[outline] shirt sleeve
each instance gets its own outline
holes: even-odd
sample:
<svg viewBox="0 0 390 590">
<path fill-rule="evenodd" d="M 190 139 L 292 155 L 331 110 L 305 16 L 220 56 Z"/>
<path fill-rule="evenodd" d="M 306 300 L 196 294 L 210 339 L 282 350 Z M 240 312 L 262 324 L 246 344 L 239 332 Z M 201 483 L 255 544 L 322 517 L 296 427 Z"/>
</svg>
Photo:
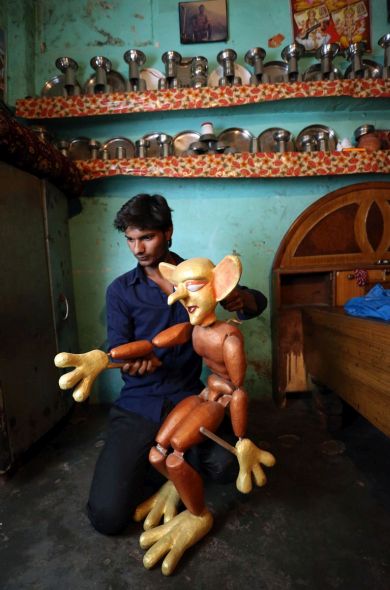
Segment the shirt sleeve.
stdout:
<svg viewBox="0 0 390 590">
<path fill-rule="evenodd" d="M 253 313 L 243 312 L 244 311 L 237 312 L 237 317 L 241 320 L 246 320 L 254 318 L 259 316 L 266 309 L 268 301 L 265 295 L 261 292 L 257 290 L 249 288 L 245 286 L 239 285 L 240 289 L 243 289 L 249 292 L 254 296 L 256 303 L 257 311 Z"/>
<path fill-rule="evenodd" d="M 115 284 L 111 284 L 107 289 L 106 296 L 107 331 L 107 333 L 109 350 L 117 346 L 134 340 L 134 332 L 132 318 L 127 304 L 120 292 L 118 288 Z"/>
</svg>

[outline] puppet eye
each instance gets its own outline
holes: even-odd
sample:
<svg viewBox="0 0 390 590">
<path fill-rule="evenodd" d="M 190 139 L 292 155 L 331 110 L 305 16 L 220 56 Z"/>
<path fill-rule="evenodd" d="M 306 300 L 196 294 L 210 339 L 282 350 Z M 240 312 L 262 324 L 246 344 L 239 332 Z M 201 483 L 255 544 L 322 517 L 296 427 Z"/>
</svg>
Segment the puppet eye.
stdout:
<svg viewBox="0 0 390 590">
<path fill-rule="evenodd" d="M 194 282 L 190 281 L 185 284 L 187 290 L 191 292 L 195 292 L 203 288 L 207 283 L 206 281 L 198 281 Z"/>
</svg>

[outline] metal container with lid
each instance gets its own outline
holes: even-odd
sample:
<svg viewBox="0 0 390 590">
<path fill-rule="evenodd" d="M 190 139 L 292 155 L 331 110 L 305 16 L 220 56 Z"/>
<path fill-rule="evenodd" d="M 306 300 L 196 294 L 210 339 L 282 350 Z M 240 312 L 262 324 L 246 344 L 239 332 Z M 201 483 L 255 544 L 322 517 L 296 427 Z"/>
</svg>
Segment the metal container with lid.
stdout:
<svg viewBox="0 0 390 590">
<path fill-rule="evenodd" d="M 365 124 L 360 126 L 355 130 L 354 135 L 356 141 L 357 141 L 361 138 L 360 137 L 368 133 L 374 133 L 375 131 L 375 126 L 371 124 Z"/>
<path fill-rule="evenodd" d="M 365 149 L 368 151 L 375 151 L 381 149 L 381 140 L 379 136 L 376 132 L 375 126 L 371 124 L 365 124 L 355 129 L 354 136 L 358 147 Z"/>
</svg>

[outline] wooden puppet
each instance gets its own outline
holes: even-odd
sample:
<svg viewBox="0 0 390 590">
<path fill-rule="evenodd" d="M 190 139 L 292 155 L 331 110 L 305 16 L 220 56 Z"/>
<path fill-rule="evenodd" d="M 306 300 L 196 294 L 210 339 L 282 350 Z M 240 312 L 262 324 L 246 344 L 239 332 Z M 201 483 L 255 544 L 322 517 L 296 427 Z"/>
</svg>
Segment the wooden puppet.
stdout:
<svg viewBox="0 0 390 590">
<path fill-rule="evenodd" d="M 206 387 L 201 393 L 182 400 L 170 413 L 163 423 L 156 437 L 156 445 L 150 450 L 150 463 L 169 480 L 157 494 L 137 508 L 134 519 L 141 520 L 146 516 L 144 524 L 145 531 L 140 538 L 141 547 L 149 549 L 144 557 L 144 567 L 151 568 L 163 557 L 162 571 L 166 575 L 171 574 L 186 549 L 203 537 L 212 528 L 213 518 L 205 503 L 202 479 L 198 472 L 185 461 L 184 454 L 190 447 L 199 443 L 207 436 L 228 448 L 238 457 L 239 473 L 236 484 L 239 491 L 247 494 L 252 488 L 252 477 L 259 487 L 267 482 L 261 464 L 271 467 L 275 462 L 273 455 L 260 449 L 246 438 L 248 396 L 244 388 L 246 365 L 243 337 L 237 325 L 216 319 L 215 307 L 237 286 L 241 273 L 241 264 L 237 256 L 227 256 L 216 266 L 206 258 L 194 258 L 183 262 L 176 266 L 164 262 L 159 265 L 160 272 L 174 287 L 174 291 L 168 298 L 168 305 L 180 300 L 189 313 L 189 322 L 173 326 L 156 335 L 150 343 L 146 341 L 134 342 L 117 347 L 110 352 L 111 359 L 138 358 L 153 354 L 153 347 L 162 348 L 184 343 L 191 338 L 194 349 L 203 359 L 210 372 Z M 78 384 L 73 395 L 78 402 L 88 397 L 94 379 L 103 369 L 114 366 L 108 355 L 101 351 L 92 351 L 83 355 L 60 353 L 55 360 L 57 367 L 76 366 L 74 370 L 60 378 L 60 387 L 65 390 Z M 214 435 L 228 408 L 233 430 L 238 439 L 235 447 L 226 444 Z M 182 513 L 176 514 L 180 499 L 186 508 Z M 163 516 L 164 524 L 156 527 Z"/>
</svg>

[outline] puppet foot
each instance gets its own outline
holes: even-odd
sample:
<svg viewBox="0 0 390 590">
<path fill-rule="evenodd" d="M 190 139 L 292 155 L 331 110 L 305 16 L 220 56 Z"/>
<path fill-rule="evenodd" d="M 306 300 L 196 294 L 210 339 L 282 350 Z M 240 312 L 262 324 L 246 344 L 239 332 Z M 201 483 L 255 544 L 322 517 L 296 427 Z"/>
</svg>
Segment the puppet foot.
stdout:
<svg viewBox="0 0 390 590">
<path fill-rule="evenodd" d="M 201 514 L 197 516 L 186 510 L 181 513 L 169 522 L 158 527 L 147 531 L 142 534 L 140 538 L 140 546 L 145 549 L 149 548 L 143 559 L 143 564 L 146 569 L 150 569 L 161 559 L 165 556 L 162 565 L 162 573 L 167 576 L 172 573 L 185 551 L 206 535 L 211 528 L 213 523 L 213 517 L 206 508 Z"/>
<path fill-rule="evenodd" d="M 239 474 L 236 482 L 236 486 L 239 491 L 243 493 L 249 493 L 252 489 L 252 474 L 257 486 L 264 486 L 267 480 L 265 473 L 260 465 L 261 463 L 269 467 L 272 467 L 276 461 L 274 456 L 270 453 L 260 449 L 249 439 L 241 439 L 236 444 L 236 453 L 239 464 Z"/>
<path fill-rule="evenodd" d="M 133 519 L 137 522 L 139 522 L 145 518 L 143 526 L 144 530 L 147 530 L 158 525 L 161 519 L 164 518 L 164 523 L 167 523 L 175 517 L 178 511 L 177 509 L 180 502 L 180 497 L 172 481 L 167 481 L 155 494 L 146 500 L 137 507 L 133 516 Z"/>
</svg>

